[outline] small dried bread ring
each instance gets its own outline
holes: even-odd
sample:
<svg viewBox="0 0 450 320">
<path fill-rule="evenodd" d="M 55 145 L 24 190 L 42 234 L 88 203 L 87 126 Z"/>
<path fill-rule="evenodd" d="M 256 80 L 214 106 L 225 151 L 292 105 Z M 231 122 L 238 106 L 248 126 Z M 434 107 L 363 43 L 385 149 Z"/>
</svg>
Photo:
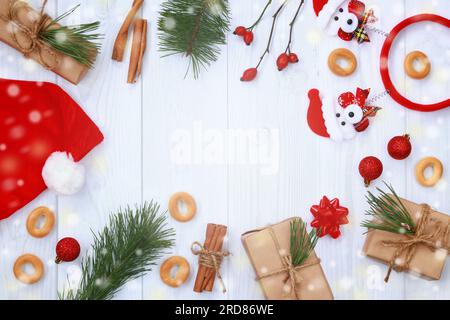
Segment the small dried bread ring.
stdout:
<svg viewBox="0 0 450 320">
<path fill-rule="evenodd" d="M 48 235 L 52 230 L 55 224 L 55 217 L 53 213 L 49 208 L 45 207 L 39 207 L 31 212 L 27 219 L 26 226 L 28 231 L 30 235 L 36 238 L 42 238 Z M 42 217 L 45 219 L 44 225 L 40 228 L 37 227 L 38 220 Z"/>
<path fill-rule="evenodd" d="M 423 186 L 428 187 L 432 187 L 436 185 L 443 176 L 443 166 L 442 162 L 438 159 L 434 157 L 428 157 L 423 159 L 417 164 L 416 169 L 416 178 L 419 183 Z M 430 178 L 426 178 L 424 173 L 427 168 L 433 168 L 433 173 Z"/>
<path fill-rule="evenodd" d="M 408 54 L 405 59 L 404 64 L 405 71 L 410 78 L 418 79 L 422 79 L 426 77 L 430 73 L 431 69 L 431 64 L 427 56 L 423 52 L 419 51 L 413 51 Z M 421 70 L 417 70 L 414 65 L 415 61 L 418 61 L 421 66 Z"/>
<path fill-rule="evenodd" d="M 38 282 L 42 277 L 44 273 L 44 266 L 41 260 L 37 257 L 30 254 L 26 254 L 19 257 L 14 264 L 13 271 L 16 278 L 23 283 L 28 284 L 33 284 Z M 27 264 L 31 264 L 34 269 L 34 274 L 27 274 L 23 268 Z"/>
<path fill-rule="evenodd" d="M 331 71 L 335 74 L 342 77 L 348 76 L 354 73 L 356 69 L 357 65 L 357 61 L 355 56 L 350 50 L 343 48 L 339 48 L 331 52 L 328 59 L 328 65 Z M 339 66 L 338 60 L 344 60 L 348 66 L 342 68 L 340 64 Z"/>
<path fill-rule="evenodd" d="M 169 211 L 172 217 L 176 220 L 180 222 L 187 222 L 193 219 L 196 213 L 197 209 L 196 202 L 192 196 L 185 192 L 178 192 L 173 195 L 170 199 L 169 204 Z M 180 213 L 179 203 L 183 201 L 187 208 L 186 213 Z"/>
<path fill-rule="evenodd" d="M 162 281 L 169 286 L 175 288 L 180 286 L 186 282 L 190 274 L 190 266 L 188 262 L 185 258 L 178 256 L 174 256 L 164 261 L 160 268 L 160 276 Z M 174 277 L 173 278 L 171 274 L 174 267 L 178 268 Z"/>
</svg>

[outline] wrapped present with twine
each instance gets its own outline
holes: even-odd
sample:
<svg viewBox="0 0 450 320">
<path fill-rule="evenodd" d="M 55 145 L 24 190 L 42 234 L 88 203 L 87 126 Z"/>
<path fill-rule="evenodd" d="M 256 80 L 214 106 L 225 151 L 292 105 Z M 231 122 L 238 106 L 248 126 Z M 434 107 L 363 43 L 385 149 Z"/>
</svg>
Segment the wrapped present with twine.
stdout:
<svg viewBox="0 0 450 320">
<path fill-rule="evenodd" d="M 48 0 L 43 1 L 41 9 L 37 11 L 29 6 L 27 2 L 20 0 L 0 0 L 0 40 L 22 53 L 26 57 L 34 60 L 47 69 L 52 71 L 74 84 L 78 84 L 93 65 L 99 50 L 99 46 L 95 41 L 101 38 L 100 34 L 91 33 L 98 29 L 99 22 L 70 26 L 63 26 L 58 23 L 74 12 L 78 6 L 53 19 L 44 12 Z"/>
<path fill-rule="evenodd" d="M 333 300 L 333 295 L 318 258 L 314 251 L 316 239 L 305 231 L 305 225 L 300 218 L 291 218 L 280 223 L 263 228 L 247 232 L 242 235 L 242 242 L 256 274 L 256 279 L 260 284 L 265 298 L 271 300 Z"/>
<path fill-rule="evenodd" d="M 391 193 L 386 193 L 380 189 L 381 195 L 370 194 L 367 198 L 370 205 L 368 213 L 372 218 L 364 222 L 363 226 L 368 228 L 367 236 L 363 251 L 365 255 L 380 261 L 388 265 L 385 282 L 389 281 L 393 271 L 402 272 L 411 272 L 427 279 L 436 280 L 440 279 L 450 247 L 450 216 L 433 210 L 428 204 L 418 204 L 398 197 L 394 190 L 390 187 Z"/>
</svg>

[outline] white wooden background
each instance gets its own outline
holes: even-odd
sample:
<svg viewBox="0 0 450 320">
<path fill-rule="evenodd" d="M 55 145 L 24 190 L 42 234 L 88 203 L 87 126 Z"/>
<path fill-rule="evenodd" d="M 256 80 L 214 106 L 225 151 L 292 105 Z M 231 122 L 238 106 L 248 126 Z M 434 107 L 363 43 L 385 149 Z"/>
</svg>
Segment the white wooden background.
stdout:
<svg viewBox="0 0 450 320">
<path fill-rule="evenodd" d="M 351 225 L 343 227 L 343 235 L 339 240 L 323 239 L 316 248 L 336 299 L 450 299 L 450 266 L 446 267 L 441 280 L 432 282 L 406 274 L 395 274 L 388 285 L 382 283 L 386 267 L 361 255 L 365 230 L 358 226 L 364 217 L 366 191 L 357 170 L 360 158 L 374 154 L 384 160 L 385 170 L 382 179 L 391 182 L 401 195 L 417 202 L 428 202 L 440 211 L 450 213 L 448 172 L 438 187 L 426 190 L 416 182 L 413 174 L 416 161 L 430 155 L 440 157 L 447 169 L 450 164 L 450 109 L 427 114 L 408 111 L 388 98 L 378 101 L 384 108 L 367 131 L 353 141 L 337 144 L 313 135 L 306 125 L 307 93 L 313 86 L 334 95 L 359 87 L 372 89 L 373 94 L 384 92 L 378 70 L 382 36 L 371 34 L 372 42 L 368 44 L 347 43 L 326 35 L 317 27 L 310 0 L 306 4 L 295 29 L 293 47 L 302 61 L 280 73 L 275 69 L 275 59 L 287 43 L 288 26 L 298 2 L 292 0 L 277 24 L 272 53 L 264 62 L 257 80 L 251 83 L 241 83 L 239 79 L 243 70 L 254 65 L 265 46 L 271 21 L 268 15 L 257 29 L 255 42 L 250 48 L 230 33 L 220 59 L 196 81 L 190 77 L 184 79 L 186 61 L 179 57 L 161 59 L 157 47 L 156 23 L 161 0 L 147 0 L 141 13 L 150 23 L 149 50 L 146 56 L 143 78 L 135 85 L 126 85 L 128 60 L 121 64 L 111 61 L 110 56 L 115 35 L 132 1 L 116 0 L 49 0 L 48 12 L 56 15 L 79 3 L 83 6 L 70 22 L 102 21 L 102 30 L 106 34 L 101 55 L 94 69 L 80 85 L 74 86 L 48 72 L 4 45 L 0 45 L 0 77 L 57 82 L 81 102 L 86 111 L 101 128 L 106 137 L 105 142 L 83 160 L 88 169 L 88 185 L 76 196 L 62 198 L 48 191 L 9 219 L 0 223 L 0 299 L 57 299 L 57 291 L 70 282 L 73 287 L 80 273 L 79 262 L 57 266 L 53 264 L 55 242 L 66 235 L 79 238 L 85 254 L 92 239 L 90 229 L 97 231 L 107 223 L 109 215 L 118 207 L 154 199 L 166 208 L 170 195 L 178 191 L 188 191 L 198 202 L 198 215 L 191 223 L 181 224 L 169 219 L 177 233 L 174 254 L 186 256 L 193 266 L 193 272 L 188 283 L 177 289 L 168 288 L 160 280 L 157 266 L 152 273 L 127 285 L 116 298 L 126 299 L 261 299 L 262 295 L 240 241 L 242 232 L 298 215 L 311 222 L 309 208 L 325 195 L 339 198 L 350 210 Z M 397 86 L 415 100 L 430 102 L 448 98 L 450 71 L 450 34 L 444 28 L 427 22 L 410 28 L 401 35 L 393 51 L 391 67 Z M 190 254 L 189 245 L 196 240 L 203 241 L 207 222 L 222 223 L 230 227 L 226 245 L 233 255 L 222 267 L 228 291 L 224 297 L 216 287 L 215 293 L 198 295 L 192 292 L 197 260 Z M 374 8 L 380 19 L 378 27 L 386 32 L 404 18 L 418 13 L 431 12 L 450 17 L 449 0 L 368 0 L 367 5 Z M 24 286 L 13 277 L 12 268 L 15 258 L 24 253 L 34 253 L 46 261 L 46 276 L 34 286 Z M 28 213 L 39 205 L 49 206 L 57 212 L 57 228 L 46 238 L 38 240 L 27 235 L 25 224 Z M 326 63 L 329 52 L 337 47 L 348 47 L 356 53 L 359 61 L 357 72 L 349 78 L 338 78 L 329 71 Z M 418 81 L 405 77 L 402 67 L 405 54 L 418 48 L 428 54 L 433 64 L 433 71 L 426 80 Z M 266 0 L 230 0 L 234 26 L 252 24 Z M 386 143 L 392 137 L 406 132 L 412 135 L 414 150 L 408 161 L 393 161 L 386 153 Z M 227 139 L 235 135 L 241 143 L 226 144 Z M 381 179 L 372 186 L 381 186 Z"/>
</svg>

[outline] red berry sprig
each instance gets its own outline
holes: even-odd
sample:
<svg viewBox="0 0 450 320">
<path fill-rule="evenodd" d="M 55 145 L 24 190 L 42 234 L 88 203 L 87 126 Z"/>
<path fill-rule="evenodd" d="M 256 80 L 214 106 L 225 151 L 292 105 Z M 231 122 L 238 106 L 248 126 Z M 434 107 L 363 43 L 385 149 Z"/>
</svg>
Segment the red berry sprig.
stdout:
<svg viewBox="0 0 450 320">
<path fill-rule="evenodd" d="M 297 19 L 300 11 L 304 3 L 304 0 L 302 0 L 299 5 L 295 14 L 294 17 L 289 25 L 290 26 L 290 30 L 289 39 L 285 52 L 281 54 L 280 55 L 277 60 L 276 64 L 279 71 L 281 71 L 285 69 L 289 64 L 294 64 L 299 62 L 298 54 L 291 52 L 291 50 L 292 38 L 294 26 Z"/>
<path fill-rule="evenodd" d="M 402 160 L 406 159 L 410 155 L 412 151 L 412 147 L 409 134 L 406 134 L 402 136 L 397 136 L 391 139 L 387 147 L 389 155 L 394 159 L 398 160 Z"/>
<path fill-rule="evenodd" d="M 280 13 L 285 6 L 286 5 L 286 1 L 284 1 L 277 10 L 272 17 L 273 18 L 271 30 L 266 49 L 265 50 L 260 58 L 258 63 L 256 67 L 245 70 L 241 78 L 241 81 L 247 81 L 245 82 L 251 81 L 255 79 L 257 75 L 259 66 L 260 66 L 264 58 L 270 51 L 270 49 L 273 37 L 276 21 Z M 270 0 L 266 6 L 268 6 L 269 5 L 271 1 Z"/>
<path fill-rule="evenodd" d="M 258 18 L 250 27 L 238 26 L 233 33 L 235 35 L 242 37 L 246 45 L 250 45 L 253 41 L 254 40 L 254 36 L 253 29 L 257 26 L 264 16 L 268 8 L 272 2 L 272 0 L 269 0 L 266 4 L 263 10 Z"/>
<path fill-rule="evenodd" d="M 359 169 L 360 175 L 364 178 L 364 182 L 366 187 L 369 187 L 371 182 L 374 180 L 378 179 L 382 174 L 383 170 L 383 165 L 381 161 L 377 158 L 372 156 L 362 159 L 359 165 Z"/>
<path fill-rule="evenodd" d="M 77 240 L 73 238 L 64 238 L 59 241 L 56 246 L 56 257 L 55 262 L 58 264 L 62 262 L 71 262 L 78 258 L 78 257 L 80 253 L 80 246 Z"/>
</svg>

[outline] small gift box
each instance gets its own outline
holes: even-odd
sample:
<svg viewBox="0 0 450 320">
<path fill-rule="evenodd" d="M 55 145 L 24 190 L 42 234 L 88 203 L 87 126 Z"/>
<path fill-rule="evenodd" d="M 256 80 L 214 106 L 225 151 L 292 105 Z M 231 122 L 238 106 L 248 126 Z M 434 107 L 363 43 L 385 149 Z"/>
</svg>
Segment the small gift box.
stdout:
<svg viewBox="0 0 450 320">
<path fill-rule="evenodd" d="M 314 245 L 310 241 L 315 241 L 309 237 L 299 241 L 301 247 L 309 247 L 308 252 L 299 253 L 304 255 L 304 261 L 300 264 L 294 263 L 298 255 L 292 256 L 292 236 L 293 232 L 303 235 L 309 236 L 305 231 L 305 224 L 298 218 L 291 218 L 278 224 L 247 232 L 242 235 L 242 241 L 262 289 L 265 297 L 270 300 L 333 300 L 333 295 L 323 271 L 320 262 L 313 249 Z M 297 223 L 298 227 L 292 223 Z"/>
<path fill-rule="evenodd" d="M 392 188 L 393 195 L 382 192 L 381 197 L 376 197 L 370 193 L 368 198 L 371 205 L 370 215 L 374 216 L 374 220 L 367 221 L 362 225 L 369 228 L 363 251 L 367 256 L 386 263 L 389 267 L 385 281 L 388 282 L 392 269 L 399 272 L 410 271 L 423 277 L 434 280 L 440 279 L 445 264 L 450 242 L 450 216 L 433 210 L 427 204 L 417 204 L 398 197 Z"/>
<path fill-rule="evenodd" d="M 75 27 L 77 28 L 62 27 L 44 13 L 43 9 L 39 12 L 30 7 L 25 1 L 17 0 L 0 0 L 0 40 L 19 51 L 24 55 L 34 60 L 39 63 L 44 67 L 52 71 L 74 84 L 78 84 L 88 71 L 97 54 L 97 45 L 86 39 L 98 39 L 99 35 L 89 35 L 84 32 L 93 31 L 98 27 L 98 23 L 87 24 Z M 63 15 L 64 16 L 70 14 L 73 10 Z M 65 54 L 64 52 L 70 53 L 72 55 Z"/>
</svg>

